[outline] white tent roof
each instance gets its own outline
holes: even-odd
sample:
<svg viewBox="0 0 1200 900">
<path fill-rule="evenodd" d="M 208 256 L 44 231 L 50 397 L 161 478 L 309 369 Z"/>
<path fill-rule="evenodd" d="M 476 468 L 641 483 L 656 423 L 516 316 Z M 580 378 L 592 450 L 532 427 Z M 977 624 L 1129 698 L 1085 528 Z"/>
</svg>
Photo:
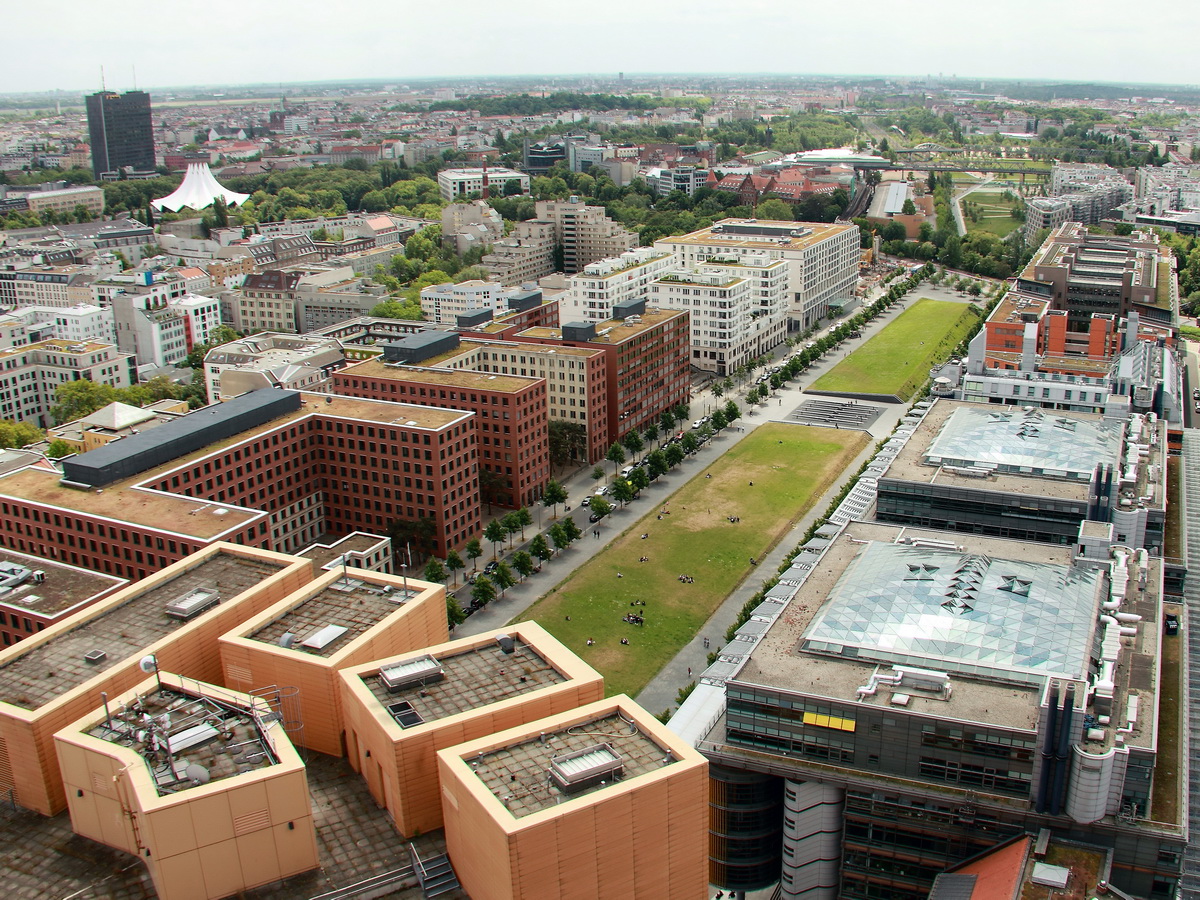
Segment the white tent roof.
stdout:
<svg viewBox="0 0 1200 900">
<path fill-rule="evenodd" d="M 152 206 L 159 211 L 166 209 L 174 212 L 186 207 L 200 210 L 212 205 L 218 197 L 222 198 L 227 206 L 238 205 L 248 199 L 250 195 L 233 192 L 223 187 L 213 175 L 207 164 L 201 163 L 190 163 L 183 181 L 179 187 L 167 197 L 152 201 Z"/>
</svg>

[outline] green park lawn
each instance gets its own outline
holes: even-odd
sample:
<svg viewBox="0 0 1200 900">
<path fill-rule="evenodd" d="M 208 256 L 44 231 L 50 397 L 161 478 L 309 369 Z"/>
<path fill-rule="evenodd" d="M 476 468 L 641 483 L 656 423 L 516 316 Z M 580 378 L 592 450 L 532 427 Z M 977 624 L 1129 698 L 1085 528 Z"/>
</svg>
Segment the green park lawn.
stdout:
<svg viewBox="0 0 1200 900">
<path fill-rule="evenodd" d="M 763 556 L 833 483 L 869 440 L 865 433 L 772 423 L 759 427 L 660 505 L 643 499 L 606 520 L 601 528 L 625 528 L 623 535 L 517 618 L 536 620 L 604 676 L 608 695 L 626 693 L 635 696 L 698 631 L 721 603 L 751 571 L 750 558 Z M 645 626 L 629 625 L 621 618 L 630 612 L 644 616 Z M 721 635 L 713 632 L 714 649 L 721 644 Z M 693 583 L 680 583 L 681 573 L 694 579 Z M 740 517 L 740 523 L 730 524 L 728 516 Z M 631 607 L 631 602 L 642 600 L 646 606 Z M 581 540 L 591 540 L 590 531 Z"/>
<path fill-rule="evenodd" d="M 967 195 L 962 199 L 979 208 L 982 218 L 977 222 L 967 219 L 968 231 L 984 231 L 1002 237 L 1023 226 L 1023 222 L 1012 217 L 1011 211 L 1020 201 L 1003 199 L 1000 191 L 987 191 L 979 190 Z"/>
<path fill-rule="evenodd" d="M 948 358 L 976 321 L 976 315 L 967 304 L 922 298 L 872 338 L 811 385 L 809 390 L 839 393 L 894 395 L 907 401 L 926 380 L 931 366 Z"/>
</svg>

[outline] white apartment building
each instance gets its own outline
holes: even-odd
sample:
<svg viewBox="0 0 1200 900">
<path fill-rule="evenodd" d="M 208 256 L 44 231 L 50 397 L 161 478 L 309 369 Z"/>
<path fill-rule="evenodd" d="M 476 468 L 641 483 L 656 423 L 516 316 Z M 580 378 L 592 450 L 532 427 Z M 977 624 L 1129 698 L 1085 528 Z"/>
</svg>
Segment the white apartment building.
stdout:
<svg viewBox="0 0 1200 900">
<path fill-rule="evenodd" d="M 603 207 L 587 206 L 579 196 L 572 196 L 565 200 L 536 202 L 536 219 L 554 223 L 555 239 L 562 247 L 562 271 L 568 274 L 577 273 L 590 263 L 614 257 L 638 246 L 638 236 L 608 217 Z"/>
<path fill-rule="evenodd" d="M 74 343 L 89 342 L 116 343 L 113 311 L 90 304 L 80 304 L 69 308 L 41 307 L 37 306 L 17 308 L 7 317 L 21 322 L 28 331 L 37 331 L 45 339 L 53 338 Z"/>
<path fill-rule="evenodd" d="M 119 352 L 111 343 L 45 340 L 0 350 L 0 418 L 31 423 L 43 428 L 54 424 L 49 412 L 55 404 L 57 388 L 64 383 L 84 379 L 121 388 L 137 382 L 133 356 Z"/>
<path fill-rule="evenodd" d="M 346 364 L 342 341 L 324 336 L 268 333 L 255 335 L 215 347 L 205 356 L 204 369 L 207 392 L 211 402 L 227 400 L 252 390 L 275 388 L 294 390 L 320 390 L 330 373 Z"/>
<path fill-rule="evenodd" d="M 490 309 L 495 315 L 508 310 L 508 299 L 521 291 L 507 288 L 500 283 L 470 280 L 459 283 L 447 283 L 426 287 L 420 291 L 421 308 L 426 321 L 441 325 L 455 325 L 458 316 L 473 310 Z"/>
<path fill-rule="evenodd" d="M 461 256 L 477 247 L 488 247 L 504 236 L 504 227 L 502 218 L 496 210 L 483 200 L 477 200 L 464 203 L 452 203 L 443 210 L 441 218 L 443 243 Z"/>
<path fill-rule="evenodd" d="M 181 362 L 196 344 L 206 343 L 217 325 L 221 324 L 219 299 L 187 295 L 170 301 L 145 294 L 124 293 L 113 296 L 112 306 L 119 350 L 135 356 L 139 366 L 170 366 Z"/>
<path fill-rule="evenodd" d="M 528 174 L 505 168 L 490 168 L 485 171 L 480 169 L 449 169 L 439 172 L 437 179 L 441 196 L 446 200 L 453 200 L 458 197 L 483 192 L 485 173 L 489 187 L 489 192 L 498 196 L 506 194 L 509 182 L 515 182 L 519 185 L 521 194 L 529 193 L 530 179 Z"/>
<path fill-rule="evenodd" d="M 629 301 L 645 300 L 650 296 L 649 285 L 678 266 L 678 262 L 672 252 L 656 247 L 647 247 L 627 251 L 618 256 L 591 263 L 580 273 L 569 277 L 567 290 L 559 297 L 561 321 L 578 321 L 601 322 L 613 319 L 613 306 Z"/>
<path fill-rule="evenodd" d="M 6 265 L 0 272 L 0 306 L 12 308 L 30 306 L 66 308 L 93 301 L 92 284 L 95 278 L 94 272 L 89 268 L 77 266 L 23 265 L 19 263 Z"/>
<path fill-rule="evenodd" d="M 110 305 L 115 297 L 122 295 L 135 295 L 156 301 L 168 301 L 184 297 L 188 292 L 187 281 L 181 276 L 174 273 L 164 273 L 153 270 L 146 270 L 109 276 L 102 280 L 96 281 L 91 285 L 92 302 L 102 306 Z"/>
<path fill-rule="evenodd" d="M 679 269 L 669 272 L 650 285 L 648 303 L 652 307 L 686 310 L 691 314 L 691 365 L 720 376 L 730 375 L 740 366 L 774 349 L 786 339 L 788 319 L 788 266 L 787 261 L 760 256 L 746 258 L 739 262 L 709 262 L 693 270 Z"/>
<path fill-rule="evenodd" d="M 655 247 L 676 254 L 680 265 L 693 268 L 715 259 L 740 262 L 748 258 L 780 259 L 788 262 L 789 330 L 806 330 L 827 316 L 830 301 L 850 298 L 857 282 L 860 256 L 859 230 L 856 225 L 770 221 L 751 219 L 725 219 L 707 228 L 687 235 L 664 238 L 656 242 Z"/>
<path fill-rule="evenodd" d="M 537 220 L 526 220 L 517 224 L 509 236 L 495 242 L 490 253 L 483 257 L 481 265 L 491 278 L 509 287 L 538 280 L 554 272 L 555 226 L 553 222 Z"/>
</svg>

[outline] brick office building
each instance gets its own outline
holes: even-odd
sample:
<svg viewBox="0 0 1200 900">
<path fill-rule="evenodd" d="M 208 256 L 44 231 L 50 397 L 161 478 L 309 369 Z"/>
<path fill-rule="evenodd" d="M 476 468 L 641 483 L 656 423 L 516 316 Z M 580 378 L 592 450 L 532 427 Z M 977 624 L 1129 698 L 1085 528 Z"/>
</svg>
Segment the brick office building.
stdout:
<svg viewBox="0 0 1200 900">
<path fill-rule="evenodd" d="M 483 493 L 491 502 L 510 507 L 528 506 L 539 500 L 550 475 L 546 382 L 544 378 L 402 365 L 374 358 L 332 375 L 332 390 L 339 394 L 475 412 L 480 470 L 493 473 Z M 413 336 L 414 341 L 429 336 L 444 340 L 447 336 L 435 331 Z"/>
<path fill-rule="evenodd" d="M 662 413 L 688 402 L 690 394 L 690 317 L 687 311 L 647 309 L 644 300 L 614 307 L 614 320 L 601 323 L 566 323 L 560 328 L 531 328 L 514 336 L 516 341 L 601 350 L 605 352 L 608 436 L 612 442 L 634 430 L 641 431 L 658 421 Z"/>
<path fill-rule="evenodd" d="M 421 532 L 430 551 L 439 555 L 465 542 L 480 527 L 476 432 L 469 413 L 377 401 L 284 391 L 256 391 L 66 461 L 63 474 L 50 467 L 30 466 L 0 478 L 0 543 L 20 551 L 127 578 L 143 578 L 190 553 L 221 540 L 291 552 L 327 533 L 338 535 L 365 530 L 386 531 L 395 520 L 431 521 Z"/>
</svg>

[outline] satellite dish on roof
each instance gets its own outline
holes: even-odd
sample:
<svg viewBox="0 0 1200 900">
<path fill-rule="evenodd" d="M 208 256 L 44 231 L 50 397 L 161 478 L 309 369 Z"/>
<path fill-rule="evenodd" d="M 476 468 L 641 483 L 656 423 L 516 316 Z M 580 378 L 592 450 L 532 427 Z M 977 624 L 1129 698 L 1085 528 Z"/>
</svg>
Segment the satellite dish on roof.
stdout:
<svg viewBox="0 0 1200 900">
<path fill-rule="evenodd" d="M 211 774 L 207 768 L 198 764 L 189 764 L 184 771 L 185 776 L 195 785 L 202 785 L 208 783 L 211 779 Z"/>
<path fill-rule="evenodd" d="M 149 674 L 157 671 L 157 662 L 156 657 L 152 654 L 148 654 L 139 660 L 139 666 L 142 671 Z"/>
</svg>

